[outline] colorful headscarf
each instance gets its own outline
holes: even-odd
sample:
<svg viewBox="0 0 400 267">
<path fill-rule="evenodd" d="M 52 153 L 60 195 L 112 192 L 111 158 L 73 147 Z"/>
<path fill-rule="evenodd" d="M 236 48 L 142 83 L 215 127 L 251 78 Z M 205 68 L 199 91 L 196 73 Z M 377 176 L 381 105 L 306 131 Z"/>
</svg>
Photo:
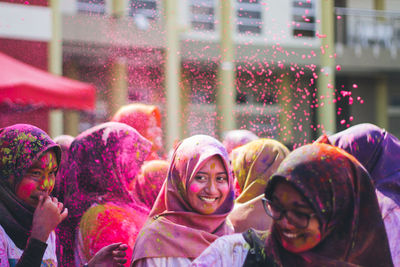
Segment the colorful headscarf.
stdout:
<svg viewBox="0 0 400 267">
<path fill-rule="evenodd" d="M 64 173 L 63 169 L 66 168 L 67 162 L 68 162 L 69 148 L 74 139 L 75 138 L 69 135 L 61 135 L 54 138 L 54 142 L 60 145 L 62 153 L 62 156 L 61 161 L 58 168 L 58 174 L 57 172 L 56 182 L 52 195 L 53 196 L 57 197 L 60 202 L 64 203 L 64 198 L 68 188 L 70 184 L 66 181 L 63 178 L 62 174 Z"/>
<path fill-rule="evenodd" d="M 394 200 L 400 207 L 400 141 L 396 137 L 384 130 L 372 124 L 364 123 L 352 127 L 328 137 L 330 143 L 345 150 L 359 160 L 369 172 L 377 189 L 385 195 Z"/>
<path fill-rule="evenodd" d="M 265 194 L 267 198 L 271 198 L 276 183 L 281 180 L 287 181 L 308 201 L 315 212 L 320 223 L 321 241 L 317 246 L 306 252 L 295 254 L 284 249 L 279 243 L 273 227 L 272 234 L 267 239 L 265 251 L 266 255 L 273 259 L 278 266 L 338 266 L 356 265 L 365 266 L 393 266 L 384 224 L 382 220 L 374 188 L 368 173 L 364 168 L 355 158 L 339 148 L 324 144 L 316 144 L 303 146 L 291 152 L 281 164 L 278 170 L 271 178 L 267 186 Z"/>
<path fill-rule="evenodd" d="M 16 196 L 15 191 L 17 186 L 22 180 L 24 176 L 35 160 L 39 159 L 41 155 L 51 149 L 55 152 L 58 164 L 59 164 L 61 156 L 61 151 L 59 146 L 42 130 L 34 126 L 26 124 L 18 124 L 0 129 L 0 224 L 5 230 L 7 234 L 20 249 L 25 249 L 26 243 L 30 233 L 32 222 L 34 209 L 25 203 Z"/>
<path fill-rule="evenodd" d="M 149 118 L 154 118 L 156 121 L 158 127 L 161 127 L 161 115 L 158 106 L 139 103 L 133 103 L 128 105 L 123 106 L 116 112 L 111 121 L 123 123 L 127 124 L 135 129 L 143 136 L 148 140 L 154 144 L 154 140 L 152 138 L 148 133 L 149 123 Z M 153 146 L 153 153 L 149 156 L 147 160 L 158 159 L 158 156 L 154 153 L 158 151 L 154 151 L 156 148 Z"/>
<path fill-rule="evenodd" d="M 221 143 L 217 140 L 209 136 L 203 135 L 195 135 L 182 141 L 175 150 L 167 178 L 149 216 L 149 220 L 141 231 L 136 242 L 133 257 L 133 262 L 143 258 L 160 257 L 183 257 L 192 259 L 196 257 L 218 237 L 233 232 L 226 223 L 226 218 L 233 206 L 234 191 L 233 190 L 233 180 L 227 152 Z M 221 157 L 228 176 L 230 191 L 228 196 L 216 212 L 210 215 L 205 215 L 195 212 L 189 205 L 187 194 L 187 185 L 190 180 L 203 165 L 206 161 L 216 155 Z"/>
<path fill-rule="evenodd" d="M 162 160 L 152 160 L 146 162 L 142 165 L 141 169 L 136 179 L 130 184 L 130 189 L 135 199 L 142 203 L 151 210 L 156 199 L 165 180 L 167 176 L 169 165 L 168 161 Z"/>
<path fill-rule="evenodd" d="M 77 136 L 71 145 L 67 171 L 64 175 L 66 180 L 74 182 L 75 186 L 71 187 L 72 193 L 65 203 L 69 211 L 69 217 L 61 224 L 60 231 L 60 238 L 63 248 L 63 266 L 69 266 L 73 260 L 73 248 L 75 240 L 74 233 L 83 214 L 92 204 L 103 204 L 108 202 L 119 203 L 133 207 L 136 210 L 140 210 L 146 215 L 148 213 L 147 209 L 135 203 L 128 190 L 128 186 L 136 176 L 144 160 L 147 156 L 151 148 L 151 143 L 143 137 L 134 129 L 126 124 L 114 122 L 107 122 L 91 128 Z"/>
<path fill-rule="evenodd" d="M 257 135 L 252 132 L 248 130 L 243 129 L 240 129 L 236 130 L 232 130 L 225 133 L 224 132 L 223 139 L 223 144 L 227 150 L 228 154 L 234 149 L 238 147 L 248 143 L 259 138 Z"/>
<path fill-rule="evenodd" d="M 290 152 L 286 146 L 279 142 L 271 139 L 262 138 L 251 142 L 237 148 L 232 151 L 231 160 L 232 158 L 232 167 L 234 171 L 235 177 L 242 193 L 236 198 L 235 203 L 244 203 L 257 197 L 264 193 L 267 182 L 270 177 L 276 170 L 282 161 Z"/>
<path fill-rule="evenodd" d="M 264 212 L 263 206 L 261 201 L 268 181 L 270 177 L 277 169 L 282 161 L 289 153 L 288 148 L 281 143 L 275 140 L 262 138 L 251 142 L 237 148 L 232 151 L 231 156 L 233 169 L 241 194 L 236 198 L 234 208 L 228 217 L 232 223 L 236 232 L 243 232 L 249 228 L 253 228 L 257 230 L 268 230 L 271 220 Z"/>
</svg>

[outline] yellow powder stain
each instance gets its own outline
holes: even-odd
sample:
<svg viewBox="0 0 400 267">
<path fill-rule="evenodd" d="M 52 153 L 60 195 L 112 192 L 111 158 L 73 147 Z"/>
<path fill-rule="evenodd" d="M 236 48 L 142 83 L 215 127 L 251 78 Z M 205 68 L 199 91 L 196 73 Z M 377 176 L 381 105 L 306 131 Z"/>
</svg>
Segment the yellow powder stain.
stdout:
<svg viewBox="0 0 400 267">
<path fill-rule="evenodd" d="M 212 163 L 210 167 L 211 170 L 215 169 L 215 163 Z"/>
<path fill-rule="evenodd" d="M 283 199 L 282 197 L 283 202 L 287 202 L 288 198 L 288 193 L 286 192 L 283 193 Z"/>
</svg>

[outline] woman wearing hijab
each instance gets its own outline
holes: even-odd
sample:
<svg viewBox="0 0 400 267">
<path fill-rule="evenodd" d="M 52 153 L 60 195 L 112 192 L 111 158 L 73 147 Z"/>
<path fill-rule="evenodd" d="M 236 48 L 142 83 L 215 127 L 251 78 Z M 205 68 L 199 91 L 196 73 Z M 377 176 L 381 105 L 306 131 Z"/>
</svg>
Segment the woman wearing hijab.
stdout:
<svg viewBox="0 0 400 267">
<path fill-rule="evenodd" d="M 68 164 L 69 168 L 65 178 L 76 183 L 73 192 L 65 204 L 71 212 L 67 220 L 61 225 L 60 237 L 63 248 L 63 259 L 62 266 L 78 266 L 87 261 L 101 248 L 105 245 L 121 242 L 127 244 L 128 248 L 126 252 L 128 259 L 131 259 L 132 250 L 136 237 L 145 220 L 149 211 L 144 207 L 134 201 L 128 190 L 128 186 L 136 176 L 144 160 L 150 151 L 152 145 L 134 129 L 126 124 L 113 122 L 107 122 L 94 127 L 78 135 L 71 145 Z"/>
<path fill-rule="evenodd" d="M 62 175 L 64 172 L 64 170 L 67 166 L 69 152 L 69 148 L 74 139 L 74 137 L 69 135 L 61 135 L 54 138 L 54 142 L 56 143 L 60 146 L 62 153 L 62 157 L 59 166 L 56 178 L 55 186 L 53 192 L 52 191 L 52 196 L 57 197 L 59 201 L 64 203 L 65 199 L 65 195 L 69 186 L 68 181 L 64 180 Z"/>
<path fill-rule="evenodd" d="M 131 266 L 188 266 L 191 262 L 195 258 L 217 238 L 223 235 L 230 234 L 233 230 L 226 222 L 226 218 L 233 206 L 233 200 L 234 196 L 232 175 L 226 150 L 218 140 L 206 135 L 196 135 L 183 140 L 175 149 L 167 178 L 151 211 L 148 220 L 138 236 L 135 246 Z"/>
<path fill-rule="evenodd" d="M 228 154 L 230 154 L 232 150 L 236 148 L 246 144 L 259 138 L 257 135 L 250 131 L 245 129 L 238 129 L 236 130 L 232 130 L 225 133 L 223 137 L 223 144 L 227 150 Z"/>
<path fill-rule="evenodd" d="M 112 121 L 117 122 L 124 123 L 132 127 L 137 130 L 140 134 L 152 143 L 152 149 L 146 160 L 152 160 L 161 158 L 162 151 L 159 151 L 163 148 L 162 140 L 161 115 L 158 107 L 154 105 L 151 105 L 139 103 L 133 103 L 128 105 L 122 106 L 115 114 L 112 119 Z"/>
<path fill-rule="evenodd" d="M 399 238 L 400 234 L 400 168 L 399 164 L 400 142 L 396 137 L 384 130 L 372 124 L 364 123 L 352 127 L 328 137 L 323 135 L 317 142 L 332 144 L 345 150 L 358 159 L 369 172 L 376 188 L 376 192 L 388 236 L 393 262 L 395 266 L 400 266 L 400 242 Z"/>
<path fill-rule="evenodd" d="M 162 160 L 152 160 L 144 163 L 141 168 L 140 172 L 135 180 L 133 180 L 130 186 L 130 190 L 135 199 L 140 202 L 150 210 L 152 209 L 154 203 L 167 176 L 169 165 L 168 161 Z"/>
<path fill-rule="evenodd" d="M 326 138 L 322 137 L 318 142 L 324 142 L 321 139 L 325 139 L 325 143 L 329 143 L 343 149 L 358 159 L 361 164 L 368 170 L 374 183 L 376 188 L 384 195 L 392 199 L 400 206 L 400 141 L 394 136 L 385 130 L 378 127 L 372 124 L 364 123 L 349 128 Z"/>
<path fill-rule="evenodd" d="M 375 193 L 375 190 L 368 173 L 356 159 L 341 149 L 325 144 L 314 144 L 300 147 L 289 154 L 267 184 L 263 201 L 265 211 L 274 221 L 270 231 L 257 233 L 251 229 L 242 234 L 237 234 L 220 238 L 208 248 L 193 262 L 192 266 L 383 266 L 393 266 L 386 234 Z"/>
<path fill-rule="evenodd" d="M 56 173 L 61 156 L 60 147 L 50 139 L 48 135 L 40 129 L 31 125 L 23 124 L 17 124 L 0 130 L 0 185 L 0 260 L 1 266 L 39 266 L 43 264 L 57 265 L 54 228 L 67 216 L 68 211 L 63 209 L 63 204 L 48 196 L 54 187 Z"/>
<path fill-rule="evenodd" d="M 231 156 L 234 174 L 239 186 L 240 194 L 235 200 L 235 205 L 233 210 L 228 217 L 237 233 L 242 232 L 250 228 L 258 230 L 268 230 L 272 220 L 265 213 L 261 200 L 264 196 L 265 187 L 269 178 L 277 169 L 282 161 L 289 153 L 288 148 L 279 142 L 271 139 L 262 138 L 248 143 L 233 150 Z"/>
</svg>

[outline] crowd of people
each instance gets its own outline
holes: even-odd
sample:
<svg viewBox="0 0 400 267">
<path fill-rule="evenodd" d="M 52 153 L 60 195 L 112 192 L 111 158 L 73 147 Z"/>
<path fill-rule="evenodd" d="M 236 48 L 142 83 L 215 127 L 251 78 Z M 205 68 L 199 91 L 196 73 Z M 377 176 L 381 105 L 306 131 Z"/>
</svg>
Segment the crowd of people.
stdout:
<svg viewBox="0 0 400 267">
<path fill-rule="evenodd" d="M 156 106 L 141 104 L 131 104 L 121 108 L 110 121 L 93 127 L 75 137 L 63 135 L 52 140 L 43 130 L 28 124 L 16 124 L 0 129 L 0 266 L 92 266 L 132 266 L 136 267 L 157 266 L 332 266 L 400 266 L 400 166 L 397 159 L 400 155 L 400 141 L 390 133 L 372 124 L 360 124 L 330 136 L 324 135 L 314 142 L 290 151 L 285 145 L 273 139 L 261 138 L 247 130 L 234 130 L 225 134 L 222 141 L 207 135 L 193 135 L 177 143 L 168 157 L 162 147 L 161 114 Z"/>
</svg>

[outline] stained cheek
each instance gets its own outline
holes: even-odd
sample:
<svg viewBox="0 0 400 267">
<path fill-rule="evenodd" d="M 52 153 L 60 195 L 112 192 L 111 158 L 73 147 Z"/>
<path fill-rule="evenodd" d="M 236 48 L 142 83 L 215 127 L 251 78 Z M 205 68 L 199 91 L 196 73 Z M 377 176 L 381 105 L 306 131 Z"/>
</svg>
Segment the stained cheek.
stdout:
<svg viewBox="0 0 400 267">
<path fill-rule="evenodd" d="M 36 188 L 36 184 L 32 181 L 33 182 L 29 181 L 24 183 L 19 186 L 16 193 L 19 198 L 25 201 L 28 200 L 32 193 Z"/>
<path fill-rule="evenodd" d="M 46 178 L 42 180 L 41 188 L 42 188 L 47 191 L 50 192 L 53 190 L 55 183 L 55 179 L 52 175 L 51 177 L 46 177 Z"/>
<path fill-rule="evenodd" d="M 192 183 L 189 187 L 189 194 L 198 194 L 196 193 L 200 192 L 201 189 L 199 185 L 194 183 Z"/>
<path fill-rule="evenodd" d="M 223 197 L 223 198 L 227 197 L 227 196 L 229 192 L 229 187 L 227 183 L 225 183 L 219 187 L 219 191 L 220 191 Z"/>
</svg>

